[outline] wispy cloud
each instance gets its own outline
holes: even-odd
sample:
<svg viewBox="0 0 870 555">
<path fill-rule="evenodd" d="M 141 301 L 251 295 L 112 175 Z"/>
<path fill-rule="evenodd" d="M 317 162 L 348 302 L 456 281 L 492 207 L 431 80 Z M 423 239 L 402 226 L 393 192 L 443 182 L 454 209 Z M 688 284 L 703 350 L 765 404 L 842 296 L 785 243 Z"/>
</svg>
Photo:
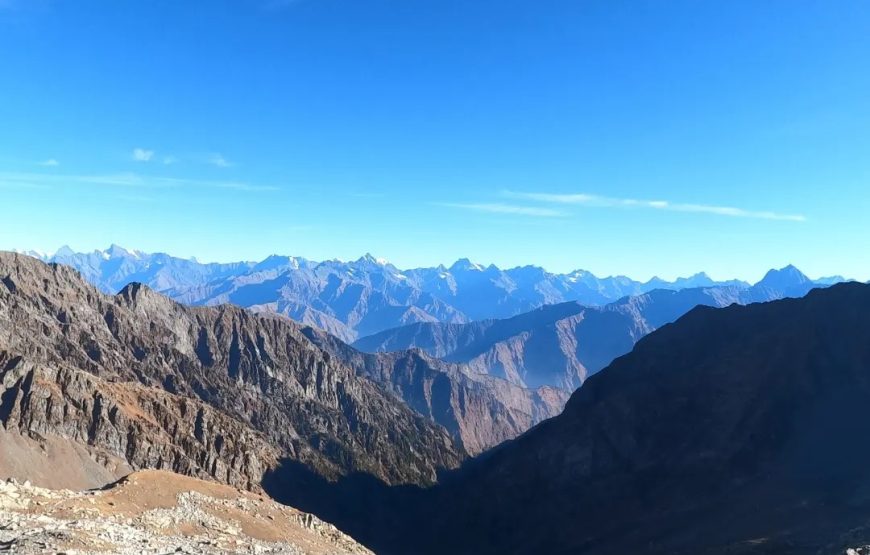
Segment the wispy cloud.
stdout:
<svg viewBox="0 0 870 555">
<path fill-rule="evenodd" d="M 437 205 L 446 207 L 479 212 L 499 214 L 507 214 L 540 217 L 560 217 L 565 215 L 564 213 L 554 209 L 499 203 L 436 203 Z"/>
<path fill-rule="evenodd" d="M 207 161 L 211 165 L 222 168 L 228 168 L 234 165 L 219 153 L 213 153 L 208 156 Z"/>
<path fill-rule="evenodd" d="M 58 161 L 56 159 L 52 158 L 43 161 L 39 163 L 40 166 L 47 167 L 56 167 L 60 165 Z"/>
<path fill-rule="evenodd" d="M 638 208 L 690 213 L 704 213 L 731 217 L 800 222 L 806 221 L 806 217 L 801 214 L 793 214 L 770 211 L 759 211 L 727 206 L 675 202 L 664 200 L 642 200 L 626 198 L 618 198 L 582 193 L 568 194 L 503 191 L 502 195 L 508 198 L 547 203 L 566 205 L 578 205 L 607 208 Z"/>
<path fill-rule="evenodd" d="M 153 150 L 151 150 L 140 148 L 134 148 L 132 154 L 132 160 L 139 162 L 147 162 L 151 161 L 155 153 Z"/>
<path fill-rule="evenodd" d="M 263 192 L 280 190 L 278 187 L 267 185 L 258 185 L 240 181 L 224 181 L 202 180 L 169 177 L 147 176 L 135 173 L 98 174 L 86 175 L 62 175 L 43 173 L 30 173 L 0 172 L 0 186 L 32 187 L 46 188 L 70 186 L 98 186 L 137 189 L 169 189 L 190 188 L 217 189 L 252 192 Z"/>
<path fill-rule="evenodd" d="M 41 184 L 22 180 L 6 179 L 8 180 L 0 179 L 0 189 L 4 190 L 19 189 L 37 189 L 42 190 L 49 189 L 49 187 Z"/>
<path fill-rule="evenodd" d="M 163 157 L 162 162 L 165 165 L 170 165 L 174 164 L 178 162 L 177 158 L 173 156 L 167 156 Z"/>
</svg>

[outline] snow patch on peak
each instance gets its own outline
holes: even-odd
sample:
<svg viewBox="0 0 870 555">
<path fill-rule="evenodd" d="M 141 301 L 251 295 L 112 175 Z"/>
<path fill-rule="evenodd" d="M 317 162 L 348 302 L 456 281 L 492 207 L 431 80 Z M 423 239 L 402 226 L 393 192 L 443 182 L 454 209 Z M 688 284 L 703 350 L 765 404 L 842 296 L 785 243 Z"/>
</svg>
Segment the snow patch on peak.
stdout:
<svg viewBox="0 0 870 555">
<path fill-rule="evenodd" d="M 389 261 L 384 258 L 376 257 L 369 253 L 366 253 L 355 262 L 360 263 L 366 263 L 373 264 L 381 266 L 386 266 L 390 264 Z"/>
<path fill-rule="evenodd" d="M 590 276 L 590 272 L 583 270 L 578 269 L 573 271 L 565 276 L 568 281 L 574 283 L 589 276 Z"/>
<path fill-rule="evenodd" d="M 473 262 L 467 258 L 463 258 L 456 261 L 450 268 L 451 271 L 483 271 L 484 267 L 477 263 Z"/>
</svg>

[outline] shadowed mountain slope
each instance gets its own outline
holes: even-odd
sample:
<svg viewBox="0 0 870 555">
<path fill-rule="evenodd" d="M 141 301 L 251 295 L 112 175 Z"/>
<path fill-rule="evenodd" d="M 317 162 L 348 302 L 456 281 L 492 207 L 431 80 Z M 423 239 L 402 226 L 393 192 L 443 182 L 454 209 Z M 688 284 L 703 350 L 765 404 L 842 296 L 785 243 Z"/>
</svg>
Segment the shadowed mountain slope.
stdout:
<svg viewBox="0 0 870 555">
<path fill-rule="evenodd" d="M 679 553 L 806 553 L 843 551 L 845 542 L 870 538 L 870 468 L 866 465 L 870 427 L 864 408 L 870 403 L 870 286 L 844 284 L 810 292 L 805 298 L 721 309 L 698 308 L 640 341 L 635 349 L 589 381 L 573 395 L 562 414 L 468 465 L 428 509 L 461 500 L 461 510 L 442 518 L 436 509 L 432 552 L 493 553 L 613 553 L 637 551 Z M 462 519 L 474 517 L 475 527 L 461 526 Z"/>
<path fill-rule="evenodd" d="M 381 553 L 571 553 L 600 554 L 637 553 L 715 554 L 770 553 L 843 553 L 847 546 L 870 544 L 870 470 L 868 466 L 870 422 L 864 415 L 870 400 L 870 286 L 852 283 L 811 291 L 806 297 L 718 309 L 701 306 L 639 341 L 631 353 L 619 358 L 574 393 L 562 414 L 469 462 L 433 489 L 391 488 L 349 478 L 331 486 L 321 482 L 296 498 L 308 511 L 317 508 Z M 367 507 L 330 505 L 329 495 L 345 496 L 365 492 Z M 281 474 L 268 476 L 270 488 L 281 494 Z"/>
</svg>

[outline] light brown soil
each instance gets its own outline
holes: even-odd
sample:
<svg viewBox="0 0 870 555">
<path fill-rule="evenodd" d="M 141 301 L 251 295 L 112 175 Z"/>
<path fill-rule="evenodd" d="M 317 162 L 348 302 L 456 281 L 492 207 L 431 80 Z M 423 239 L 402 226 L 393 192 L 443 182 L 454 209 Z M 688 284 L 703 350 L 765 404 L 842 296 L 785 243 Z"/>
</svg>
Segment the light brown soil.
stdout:
<svg viewBox="0 0 870 555">
<path fill-rule="evenodd" d="M 79 553 L 164 553 L 177 550 L 188 553 L 272 553 L 326 555 L 343 553 L 366 554 L 371 553 L 331 525 L 308 514 L 279 504 L 266 497 L 217 484 L 162 471 L 141 471 L 132 474 L 104 490 L 83 492 L 44 489 L 15 482 L 0 482 L 0 520 L 11 522 L 7 528 L 0 530 L 0 547 L 10 546 L 13 552 L 25 554 L 64 550 Z"/>
</svg>

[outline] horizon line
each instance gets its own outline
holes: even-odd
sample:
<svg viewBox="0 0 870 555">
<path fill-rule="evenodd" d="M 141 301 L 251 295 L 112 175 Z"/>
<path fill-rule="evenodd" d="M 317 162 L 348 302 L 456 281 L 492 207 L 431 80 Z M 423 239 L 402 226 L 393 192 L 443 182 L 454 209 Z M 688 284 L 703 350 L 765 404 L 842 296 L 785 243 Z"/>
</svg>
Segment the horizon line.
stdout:
<svg viewBox="0 0 870 555">
<path fill-rule="evenodd" d="M 369 251 L 354 259 L 329 258 L 318 260 L 301 256 L 272 253 L 259 260 L 253 259 L 233 259 L 225 261 L 204 261 L 195 256 L 182 256 L 163 251 L 155 251 L 149 252 L 138 249 L 131 249 L 112 242 L 106 249 L 76 250 L 66 243 L 51 253 L 38 249 L 9 248 L 8 252 L 31 256 L 49 263 L 62 250 L 67 249 L 75 255 L 107 254 L 114 246 L 132 255 L 144 257 L 158 255 L 164 255 L 176 259 L 203 265 L 220 264 L 258 264 L 272 257 L 283 257 L 301 260 L 312 263 L 318 266 L 330 262 L 348 264 L 363 261 L 367 259 L 384 266 L 391 266 L 401 273 L 442 268 L 448 271 L 462 261 L 478 267 L 483 271 L 492 268 L 505 272 L 528 268 L 536 268 L 556 277 L 565 277 L 580 273 L 586 273 L 599 280 L 624 278 L 643 285 L 648 284 L 654 280 L 659 280 L 672 285 L 679 279 L 688 279 L 702 275 L 707 277 L 718 284 L 724 284 L 730 282 L 740 282 L 752 286 L 758 284 L 770 271 L 781 271 L 792 267 L 814 282 L 831 278 L 841 278 L 846 281 L 861 281 L 838 274 L 822 275 L 813 279 L 791 263 L 779 268 L 771 267 L 764 272 L 764 276 L 756 281 L 734 277 L 722 279 L 715 278 L 705 271 L 700 270 L 690 275 L 678 275 L 674 278 L 660 277 L 657 273 L 645 280 L 634 278 L 625 274 L 599 275 L 592 271 L 581 268 L 577 268 L 567 272 L 552 272 L 540 265 L 531 263 L 503 268 L 494 263 L 483 264 L 475 262 L 468 257 L 459 256 L 451 265 L 440 263 L 435 265 L 399 268 L 386 259 L 373 256 Z"/>
</svg>

